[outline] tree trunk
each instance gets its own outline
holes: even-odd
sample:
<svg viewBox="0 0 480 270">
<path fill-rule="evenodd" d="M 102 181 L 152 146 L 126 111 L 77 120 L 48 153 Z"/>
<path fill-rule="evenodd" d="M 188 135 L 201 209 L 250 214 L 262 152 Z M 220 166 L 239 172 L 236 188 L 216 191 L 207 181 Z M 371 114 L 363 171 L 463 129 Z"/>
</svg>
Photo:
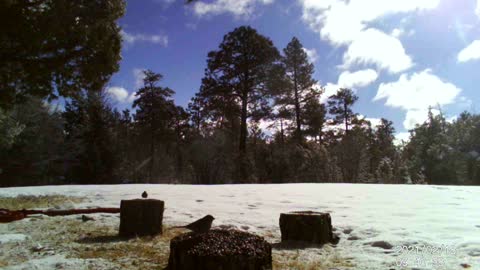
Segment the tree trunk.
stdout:
<svg viewBox="0 0 480 270">
<path fill-rule="evenodd" d="M 239 180 L 243 182 L 247 180 L 248 176 L 246 165 L 246 144 L 248 131 L 247 128 L 247 108 L 248 96 L 247 92 L 244 92 L 242 99 L 241 122 L 240 131 L 239 154 L 239 158 L 237 162 L 239 171 L 239 175 L 240 179 Z"/>
<path fill-rule="evenodd" d="M 188 270 L 192 269 L 201 270 L 218 270 L 222 269 L 235 270 L 272 270 L 272 257 L 271 253 L 272 249 L 271 245 L 261 237 L 245 232 L 233 230 L 211 230 L 210 232 L 197 234 L 193 233 L 189 233 L 178 236 L 172 239 L 170 243 L 170 252 L 168 270 Z"/>
<path fill-rule="evenodd" d="M 132 200 L 122 200 L 120 210 L 120 222 L 119 235 L 127 237 L 162 234 L 162 226 L 164 207 L 164 202 L 160 200 L 150 199 L 136 199 Z"/>
<path fill-rule="evenodd" d="M 333 234 L 330 214 L 310 211 L 302 211 L 298 212 L 281 213 L 280 217 L 280 225 L 282 242 L 287 241 L 297 241 L 313 243 L 313 244 L 338 243 L 338 237 Z"/>
<path fill-rule="evenodd" d="M 345 128 L 345 133 L 347 136 L 348 132 L 348 118 L 347 107 L 347 103 L 345 99 L 344 104 L 344 112 Z"/>
<path fill-rule="evenodd" d="M 282 147 L 284 144 L 284 134 L 283 123 L 283 119 L 281 119 L 280 122 L 280 128 L 281 126 L 280 133 L 280 140 Z"/>
<path fill-rule="evenodd" d="M 302 143 L 301 124 L 300 109 L 299 98 L 298 88 L 297 77 L 297 73 L 295 68 L 294 75 L 294 91 L 295 99 L 294 101 L 296 117 L 296 134 L 298 142 L 299 143 L 301 144 Z"/>
<path fill-rule="evenodd" d="M 247 126 L 247 113 L 248 113 L 247 109 L 248 103 L 248 95 L 246 91 L 245 90 L 242 99 L 241 118 L 240 135 L 239 150 L 241 154 L 245 154 L 246 152 L 246 142 L 248 133 Z"/>
</svg>

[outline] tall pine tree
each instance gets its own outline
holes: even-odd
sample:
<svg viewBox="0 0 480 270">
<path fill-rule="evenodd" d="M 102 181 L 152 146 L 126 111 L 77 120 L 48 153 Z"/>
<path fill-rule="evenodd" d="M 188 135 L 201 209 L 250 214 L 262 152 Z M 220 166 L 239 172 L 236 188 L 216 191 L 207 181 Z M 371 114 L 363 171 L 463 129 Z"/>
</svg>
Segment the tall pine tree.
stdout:
<svg viewBox="0 0 480 270">
<path fill-rule="evenodd" d="M 276 104 L 281 105 L 285 105 L 286 108 L 291 108 L 295 126 L 294 133 L 298 143 L 302 143 L 304 136 L 302 133 L 302 125 L 304 124 L 305 114 L 305 107 L 308 101 L 314 99 L 318 99 L 321 92 L 314 87 L 317 82 L 312 78 L 314 71 L 314 65 L 308 61 L 308 56 L 299 40 L 295 36 L 284 50 L 284 57 L 281 59 L 284 67 L 286 79 L 282 88 L 280 86 L 280 92 L 276 97 Z"/>
<path fill-rule="evenodd" d="M 144 164 L 150 164 L 148 175 L 151 183 L 153 181 L 156 158 L 156 153 L 159 143 L 169 141 L 171 134 L 171 122 L 176 113 L 176 108 L 172 96 L 175 92 L 171 89 L 167 87 L 162 87 L 158 85 L 163 76 L 147 69 L 144 73 L 145 77 L 143 81 L 144 83 L 143 87 L 138 90 L 136 94 L 137 98 L 133 101 L 133 108 L 138 108 L 135 117 L 136 123 L 141 132 L 141 137 L 147 141 L 149 145 L 149 153 L 148 158 L 144 160 Z"/>
</svg>

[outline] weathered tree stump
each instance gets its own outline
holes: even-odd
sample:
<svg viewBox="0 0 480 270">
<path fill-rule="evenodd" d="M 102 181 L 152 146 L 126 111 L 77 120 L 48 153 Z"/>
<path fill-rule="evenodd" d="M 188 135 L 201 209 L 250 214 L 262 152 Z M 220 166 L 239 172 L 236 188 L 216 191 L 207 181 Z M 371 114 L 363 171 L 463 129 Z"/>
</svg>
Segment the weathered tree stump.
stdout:
<svg viewBox="0 0 480 270">
<path fill-rule="evenodd" d="M 281 213 L 280 218 L 280 225 L 282 242 L 291 241 L 297 241 L 313 243 L 313 244 L 338 243 L 338 236 L 334 235 L 332 231 L 331 217 L 329 213 L 324 213 L 309 211 L 300 211 L 298 212 Z"/>
<path fill-rule="evenodd" d="M 120 208 L 120 222 L 119 235 L 125 237 L 141 236 L 150 235 L 162 234 L 162 226 L 164 207 L 164 201 L 152 199 L 135 199 L 133 200 L 122 200 Z"/>
<path fill-rule="evenodd" d="M 197 234 L 193 233 L 187 233 L 176 237 L 171 240 L 170 247 L 170 255 L 169 259 L 168 270 L 185 270 L 189 269 L 204 270 L 272 270 L 272 246 L 261 237 L 245 232 L 234 230 L 210 230 L 209 232 Z"/>
</svg>

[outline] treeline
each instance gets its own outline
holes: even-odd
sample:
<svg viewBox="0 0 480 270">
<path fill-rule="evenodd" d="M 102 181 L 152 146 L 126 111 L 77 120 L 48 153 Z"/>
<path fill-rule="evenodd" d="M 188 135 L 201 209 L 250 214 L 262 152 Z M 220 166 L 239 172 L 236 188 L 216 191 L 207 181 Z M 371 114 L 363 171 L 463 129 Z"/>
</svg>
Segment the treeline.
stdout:
<svg viewBox="0 0 480 270">
<path fill-rule="evenodd" d="M 281 54 L 271 40 L 249 27 L 239 27 L 225 36 L 218 49 L 208 54 L 207 65 L 200 89 L 186 108 L 176 105 L 173 98 L 174 90 L 161 85 L 162 75 L 149 70 L 144 71 L 143 87 L 138 90 L 131 109 L 120 112 L 111 105 L 105 92 L 83 87 L 67 98 L 64 110 L 55 109 L 39 95 L 25 95 L 21 101 L 8 103 L 0 112 L 0 182 L 2 186 L 53 184 L 161 183 L 219 184 L 228 183 L 275 183 L 308 182 L 465 184 L 480 184 L 480 116 L 465 112 L 452 122 L 447 122 L 443 115 L 434 116 L 431 111 L 427 121 L 410 131 L 410 142 L 399 146 L 395 146 L 393 122 L 383 119 L 375 126 L 352 109 L 358 98 L 351 89 L 340 89 L 324 103 L 319 102 L 323 92 L 313 77 L 314 68 L 298 39 L 293 38 Z"/>
<path fill-rule="evenodd" d="M 375 127 L 352 110 L 357 98 L 350 89 L 341 89 L 324 104 L 318 101 L 323 93 L 312 76 L 314 70 L 298 40 L 294 38 L 281 54 L 270 40 L 248 27 L 241 27 L 227 34 L 217 50 L 208 53 L 207 66 L 201 87 L 186 109 L 174 104 L 172 89 L 161 86 L 161 74 L 146 70 L 144 85 L 138 92 L 132 111 L 116 112 L 102 90 L 119 67 L 122 39 L 118 20 L 125 12 L 124 0 L 76 1 L 9 0 L 0 2 L 0 17 L 4 19 L 0 25 L 0 186 L 49 184 L 149 182 L 203 183 L 334 182 L 430 183 L 435 184 L 479 184 L 479 116 L 466 113 L 450 124 L 443 117 L 430 115 L 428 121 L 412 130 L 410 142 L 397 148 L 393 143 L 394 129 L 390 121 L 384 119 Z M 53 108 L 48 102 L 62 96 L 66 102 L 64 111 Z M 267 135 L 262 131 L 270 125 Z"/>
</svg>

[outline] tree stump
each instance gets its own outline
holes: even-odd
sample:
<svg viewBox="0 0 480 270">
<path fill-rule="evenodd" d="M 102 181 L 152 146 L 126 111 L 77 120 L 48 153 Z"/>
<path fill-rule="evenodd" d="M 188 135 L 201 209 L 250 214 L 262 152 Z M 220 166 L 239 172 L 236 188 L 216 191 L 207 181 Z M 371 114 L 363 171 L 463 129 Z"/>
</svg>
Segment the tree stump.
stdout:
<svg viewBox="0 0 480 270">
<path fill-rule="evenodd" d="M 164 207 L 164 201 L 152 199 L 135 199 L 133 200 L 122 200 L 120 208 L 120 222 L 119 235 L 125 237 L 141 236 L 150 235 L 162 234 L 162 226 Z"/>
<path fill-rule="evenodd" d="M 197 234 L 193 233 L 187 233 L 176 237 L 171 240 L 170 247 L 170 255 L 169 259 L 168 270 L 186 270 L 190 269 L 203 270 L 272 270 L 272 246 L 261 237 L 245 232 L 234 230 L 210 230 L 209 232 Z"/>
<path fill-rule="evenodd" d="M 297 241 L 313 243 L 313 244 L 338 243 L 338 236 L 334 235 L 332 231 L 331 217 L 329 213 L 324 213 L 309 211 L 300 211 L 298 212 L 281 213 L 280 218 L 280 225 L 282 242 L 291 241 Z"/>
</svg>

